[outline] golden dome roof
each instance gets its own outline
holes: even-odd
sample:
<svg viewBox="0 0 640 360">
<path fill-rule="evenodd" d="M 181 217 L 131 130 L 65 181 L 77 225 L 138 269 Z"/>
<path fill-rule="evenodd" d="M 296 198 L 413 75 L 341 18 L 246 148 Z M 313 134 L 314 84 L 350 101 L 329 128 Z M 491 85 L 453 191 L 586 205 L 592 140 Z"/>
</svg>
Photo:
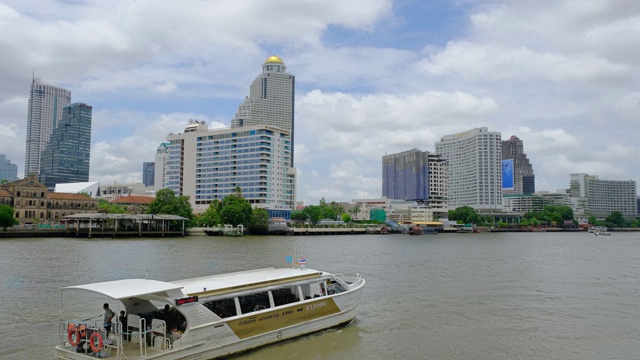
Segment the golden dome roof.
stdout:
<svg viewBox="0 0 640 360">
<path fill-rule="evenodd" d="M 270 57 L 264 62 L 267 63 L 277 63 L 285 65 L 282 59 L 275 55 L 274 55 Z"/>
</svg>

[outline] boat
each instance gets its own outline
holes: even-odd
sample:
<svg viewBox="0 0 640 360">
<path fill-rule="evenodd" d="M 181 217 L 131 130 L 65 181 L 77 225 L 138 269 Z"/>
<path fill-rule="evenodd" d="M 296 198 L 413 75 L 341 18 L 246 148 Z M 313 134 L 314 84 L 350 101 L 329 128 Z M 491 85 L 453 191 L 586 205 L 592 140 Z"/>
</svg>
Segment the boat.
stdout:
<svg viewBox="0 0 640 360">
<path fill-rule="evenodd" d="M 609 233 L 607 227 L 603 226 L 591 226 L 593 227 L 589 228 L 588 232 L 593 234 L 595 236 L 611 236 L 611 235 L 610 231 Z"/>
<path fill-rule="evenodd" d="M 61 289 L 61 304 L 59 330 L 59 343 L 55 348 L 55 356 L 60 359 L 77 360 L 114 356 L 116 360 L 157 359 L 165 360 L 184 359 L 215 359 L 330 328 L 347 325 L 354 319 L 365 281 L 360 274 L 349 276 L 299 267 L 295 268 L 269 268 L 175 281 L 163 281 L 144 279 L 128 279 L 65 287 Z M 61 308 L 71 302 L 63 296 L 72 290 L 100 294 L 110 299 L 116 314 L 124 309 L 127 321 L 113 321 L 112 332 L 108 337 L 101 322 L 90 324 L 86 320 L 76 320 Z"/>
<path fill-rule="evenodd" d="M 414 224 L 410 226 L 408 232 L 409 235 L 421 235 L 423 234 L 423 230 L 421 226 L 416 224 Z"/>
</svg>

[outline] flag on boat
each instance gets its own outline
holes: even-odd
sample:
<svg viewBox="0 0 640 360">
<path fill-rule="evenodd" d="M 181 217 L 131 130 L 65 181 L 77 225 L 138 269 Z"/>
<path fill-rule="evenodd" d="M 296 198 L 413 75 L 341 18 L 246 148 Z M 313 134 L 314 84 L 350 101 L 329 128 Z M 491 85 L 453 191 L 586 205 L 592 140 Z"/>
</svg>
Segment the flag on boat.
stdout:
<svg viewBox="0 0 640 360">
<path fill-rule="evenodd" d="M 293 256 L 291 255 L 287 255 L 289 256 L 285 256 L 285 263 L 288 264 L 294 263 L 293 262 Z"/>
<path fill-rule="evenodd" d="M 299 258 L 298 263 L 301 267 L 302 266 L 306 265 L 306 259 L 305 257 L 300 257 L 302 258 Z"/>
</svg>

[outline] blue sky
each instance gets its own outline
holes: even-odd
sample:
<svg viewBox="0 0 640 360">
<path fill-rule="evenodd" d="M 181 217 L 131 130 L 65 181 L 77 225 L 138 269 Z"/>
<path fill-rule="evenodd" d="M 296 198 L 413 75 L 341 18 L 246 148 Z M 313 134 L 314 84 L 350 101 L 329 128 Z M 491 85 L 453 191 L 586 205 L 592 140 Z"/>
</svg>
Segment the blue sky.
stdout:
<svg viewBox="0 0 640 360">
<path fill-rule="evenodd" d="M 0 1 L 0 151 L 23 171 L 28 93 L 33 71 L 47 83 L 71 89 L 73 101 L 93 105 L 91 181 L 141 181 L 142 161 L 153 161 L 156 147 L 172 132 L 180 132 L 191 118 L 207 121 L 213 127 L 227 126 L 267 57 L 277 53 L 296 77 L 296 167 L 298 171 L 298 198 L 309 204 L 323 198 L 340 201 L 381 196 L 381 156 L 414 148 L 431 151 L 442 136 L 482 126 L 502 133 L 503 140 L 515 135 L 521 138 L 536 173 L 537 189 L 549 191 L 568 187 L 569 174 L 585 172 L 606 179 L 640 179 L 636 136 L 640 106 L 639 73 L 640 1 L 568 0 L 515 1 L 321 0 L 118 1 Z"/>
</svg>

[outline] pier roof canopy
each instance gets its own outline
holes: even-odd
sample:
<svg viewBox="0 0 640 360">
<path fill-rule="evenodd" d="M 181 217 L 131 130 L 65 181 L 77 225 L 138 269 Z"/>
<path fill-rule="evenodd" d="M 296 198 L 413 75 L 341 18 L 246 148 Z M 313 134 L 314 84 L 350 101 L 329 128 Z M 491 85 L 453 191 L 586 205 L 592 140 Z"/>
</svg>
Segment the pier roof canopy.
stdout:
<svg viewBox="0 0 640 360">
<path fill-rule="evenodd" d="M 114 219 L 122 220 L 120 219 L 129 220 L 172 220 L 185 221 L 189 219 L 177 215 L 159 214 L 117 214 L 95 213 L 80 213 L 71 215 L 65 216 L 64 215 L 63 219 L 74 220 L 103 220 Z"/>
</svg>

